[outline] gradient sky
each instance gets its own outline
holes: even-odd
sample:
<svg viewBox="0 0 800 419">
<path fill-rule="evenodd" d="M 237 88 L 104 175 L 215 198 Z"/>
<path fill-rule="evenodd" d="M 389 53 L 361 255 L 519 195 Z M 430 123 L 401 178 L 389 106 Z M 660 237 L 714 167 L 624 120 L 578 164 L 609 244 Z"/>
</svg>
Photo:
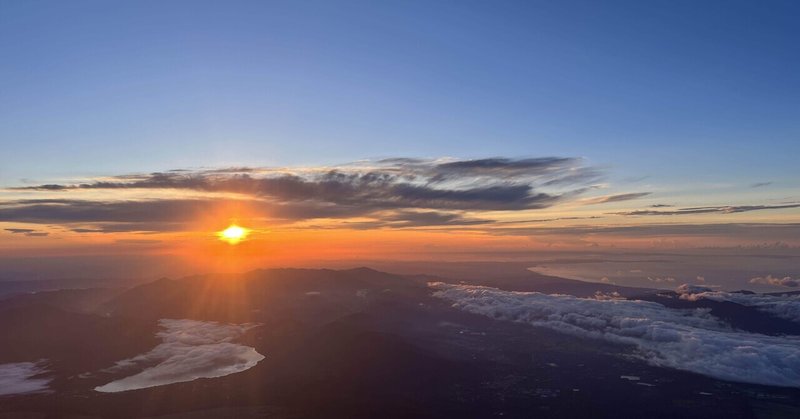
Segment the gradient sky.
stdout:
<svg viewBox="0 0 800 419">
<path fill-rule="evenodd" d="M 365 229 L 405 230 L 382 242 L 390 253 L 399 246 L 438 243 L 447 248 L 447 237 L 399 226 L 411 212 L 429 212 L 425 227 L 452 228 L 456 218 L 460 234 L 482 234 L 476 246 L 495 246 L 499 250 L 528 249 L 532 240 L 525 228 L 539 227 L 537 237 L 571 234 L 580 239 L 540 240 L 539 244 L 642 246 L 678 236 L 678 232 L 644 228 L 653 224 L 749 225 L 721 231 L 704 230 L 699 245 L 732 245 L 779 241 L 797 245 L 800 193 L 800 53 L 800 3 L 792 1 L 553 1 L 549 2 L 395 1 L 210 2 L 194 1 L 7 1 L 0 3 L 0 171 L 0 225 L 3 229 L 0 245 L 8 252 L 87 245 L 86 239 L 109 243 L 108 224 L 84 214 L 76 218 L 33 217 L 24 199 L 68 199 L 94 202 L 213 198 L 221 202 L 242 197 L 241 191 L 215 187 L 120 188 L 58 191 L 10 189 L 48 184 L 71 185 L 147 178 L 147 173 L 183 169 L 205 179 L 210 168 L 249 167 L 268 177 L 278 168 L 313 183 L 312 174 L 335 166 L 350 174 L 358 164 L 381 167 L 380 158 L 423 158 L 427 165 L 504 157 L 511 166 L 527 158 L 560 157 L 569 161 L 556 169 L 561 177 L 572 170 L 600 173 L 554 189 L 532 175 L 478 180 L 491 185 L 523 184 L 563 198 L 546 207 L 416 203 L 374 213 L 357 212 L 319 221 L 318 216 L 290 217 L 297 235 L 341 227 L 342 221 L 363 223 L 351 229 L 351 256 L 371 242 Z M 179 227 L 143 231 L 127 228 L 110 242 L 130 245 L 147 240 L 133 236 L 217 228 L 215 222 Z M 701 206 L 718 208 L 707 212 L 653 217 L 622 215 L 633 211 L 682 210 Z M 576 228 L 587 228 L 589 216 L 593 227 L 634 227 L 641 230 L 609 231 L 606 239 Z M 568 218 L 554 223 L 512 223 L 515 232 L 498 229 L 499 222 Z M 217 208 L 219 223 L 244 215 Z M 317 249 L 324 234 L 296 242 Z M 476 179 L 469 176 L 453 181 L 457 189 Z M 475 219 L 490 220 L 492 227 L 480 227 Z M 269 229 L 276 222 L 268 217 L 260 228 Z M 247 217 L 259 218 L 258 210 L 249 207 Z M 255 193 L 257 199 L 287 200 Z"/>
<path fill-rule="evenodd" d="M 750 183 L 758 180 L 791 181 L 798 173 L 796 158 L 800 153 L 800 58 L 796 46 L 800 36 L 800 5 L 793 1 L 535 2 L 346 2 L 207 2 L 7 1 L 0 5 L 1 100 L 0 137 L 6 152 L 0 156 L 1 177 L 9 183 L 21 178 L 165 169 L 183 166 L 333 164 L 361 158 L 398 155 L 480 157 L 499 155 L 583 155 L 598 164 L 614 165 L 620 174 L 657 176 L 665 181 L 700 180 Z"/>
</svg>

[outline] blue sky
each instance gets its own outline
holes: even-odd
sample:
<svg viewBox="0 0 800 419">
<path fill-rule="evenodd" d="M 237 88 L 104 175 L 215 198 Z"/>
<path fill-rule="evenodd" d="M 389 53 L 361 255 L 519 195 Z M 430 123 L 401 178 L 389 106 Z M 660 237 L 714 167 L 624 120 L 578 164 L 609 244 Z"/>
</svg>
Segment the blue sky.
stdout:
<svg viewBox="0 0 800 419">
<path fill-rule="evenodd" d="M 420 2 L 199 2 L 70 2 L 8 1 L 0 4 L 0 120 L 0 178 L 5 186 L 27 179 L 113 174 L 198 166 L 335 164 L 379 156 L 455 157 L 518 156 L 580 156 L 597 165 L 610 166 L 617 179 L 645 176 L 662 185 L 686 185 L 687 181 L 746 185 L 767 180 L 786 188 L 797 187 L 800 125 L 800 24 L 800 4 L 793 2 L 684 1 Z"/>
</svg>

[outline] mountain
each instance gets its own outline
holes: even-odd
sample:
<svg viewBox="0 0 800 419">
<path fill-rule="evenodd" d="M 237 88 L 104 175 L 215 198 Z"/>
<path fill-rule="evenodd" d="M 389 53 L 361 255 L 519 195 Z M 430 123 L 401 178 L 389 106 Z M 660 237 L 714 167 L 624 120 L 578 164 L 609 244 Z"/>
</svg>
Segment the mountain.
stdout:
<svg viewBox="0 0 800 419">
<path fill-rule="evenodd" d="M 0 417 L 276 417 L 280 418 L 457 417 L 716 417 L 739 418 L 800 412 L 800 389 L 735 383 L 643 362 L 629 345 L 579 337 L 468 312 L 432 295 L 429 281 L 490 286 L 510 291 L 533 291 L 589 297 L 598 292 L 642 297 L 662 303 L 650 290 L 581 282 L 523 272 L 490 279 L 441 277 L 427 274 L 399 275 L 363 268 L 344 270 L 316 269 L 270 269 L 237 274 L 198 275 L 179 279 L 163 279 L 121 290 L 90 289 L 43 292 L 0 300 L 0 363 L 37 362 L 45 369 L 36 376 L 51 379 L 48 392 L 0 396 Z M 250 347 L 265 358 L 249 368 L 233 374 L 113 393 L 97 392 L 95 388 L 127 377 L 182 362 L 219 363 L 226 351 Z M 193 327 L 214 339 L 196 342 L 191 330 L 170 332 L 161 319 L 194 319 Z M 230 323 L 243 325 L 235 335 L 210 336 Z M 167 361 L 156 356 L 172 351 Z M 676 304 L 674 299 L 663 299 L 665 305 Z M 741 307 L 725 306 L 734 312 Z"/>
</svg>

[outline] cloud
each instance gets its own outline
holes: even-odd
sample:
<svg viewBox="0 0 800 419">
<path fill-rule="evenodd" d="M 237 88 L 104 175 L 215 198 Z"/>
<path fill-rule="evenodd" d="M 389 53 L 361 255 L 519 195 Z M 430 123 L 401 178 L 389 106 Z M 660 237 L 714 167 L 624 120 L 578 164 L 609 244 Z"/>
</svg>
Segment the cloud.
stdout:
<svg viewBox="0 0 800 419">
<path fill-rule="evenodd" d="M 602 177 L 602 173 L 597 169 L 578 166 L 581 160 L 573 158 L 550 157 L 521 159 L 498 158 L 491 158 L 455 161 L 436 164 L 430 170 L 432 180 L 441 181 L 469 177 L 480 177 L 500 179 L 535 178 L 544 178 L 546 184 L 575 183 L 586 183 L 593 182 Z M 417 161 L 417 164 L 425 164 L 425 161 Z"/>
<path fill-rule="evenodd" d="M 625 300 L 625 297 L 622 296 L 617 292 L 604 293 L 600 291 L 596 291 L 593 297 L 594 299 L 599 300 Z M 601 279 L 601 282 L 609 282 L 607 281 L 602 281 Z"/>
<path fill-rule="evenodd" d="M 494 223 L 494 220 L 472 218 L 468 218 L 458 213 L 447 213 L 432 211 L 399 211 L 380 216 L 380 220 L 361 222 L 352 222 L 345 224 L 349 227 L 355 229 L 394 228 L 424 227 L 428 226 L 461 226 L 482 225 Z"/>
<path fill-rule="evenodd" d="M 349 220 L 337 226 L 356 229 L 432 227 L 437 226 L 483 229 L 499 235 L 544 234 L 544 230 L 524 230 L 500 227 L 512 224 L 599 218 L 565 216 L 509 222 L 493 212 L 529 211 L 548 208 L 565 203 L 599 204 L 626 201 L 649 196 L 651 192 L 633 192 L 581 199 L 584 194 L 594 189 L 604 176 L 603 170 L 587 166 L 581 158 L 551 157 L 515 159 L 499 157 L 479 159 L 419 159 L 402 157 L 325 167 L 271 168 L 267 167 L 237 167 L 192 170 L 180 169 L 144 174 L 125 174 L 76 183 L 47 183 L 10 189 L 42 193 L 42 199 L 22 199 L 0 202 L 0 222 L 20 222 L 57 225 L 76 233 L 153 232 L 182 231 L 191 228 L 187 220 L 198 220 L 222 206 L 247 208 L 252 218 L 259 218 L 274 224 L 320 219 Z M 612 213 L 608 215 L 630 216 L 728 213 L 800 207 L 792 203 L 781 205 L 726 206 L 667 209 L 665 204 L 655 205 L 643 210 Z M 107 198 L 75 199 L 75 191 L 134 190 L 139 197 L 151 190 L 166 198 L 115 200 Z M 576 232 L 585 226 L 558 231 L 554 234 L 583 234 Z M 607 227 L 602 233 L 614 234 L 613 227 Z M 190 192 L 195 198 L 183 198 Z"/>
<path fill-rule="evenodd" d="M 68 185 L 50 184 L 44 184 L 42 185 L 33 186 L 27 187 L 23 187 L 15 188 L 13 189 L 26 190 L 34 190 L 55 191 L 59 191 L 66 190 L 74 188 Z"/>
<path fill-rule="evenodd" d="M 135 357 L 117 362 L 108 372 L 119 372 L 134 369 L 140 369 L 138 373 L 95 388 L 98 392 L 119 392 L 194 380 L 200 378 L 214 378 L 245 371 L 255 365 L 265 357 L 257 352 L 253 348 L 231 342 L 256 325 L 251 324 L 235 325 L 184 319 L 161 319 L 158 324 L 164 329 L 156 334 L 164 341 L 151 351 Z"/>
<path fill-rule="evenodd" d="M 449 161 L 410 159 L 386 159 L 371 164 L 345 165 L 326 170 L 316 169 L 260 169 L 244 168 L 188 172 L 182 171 L 159 172 L 146 175 L 124 175 L 105 180 L 69 185 L 50 184 L 17 188 L 27 190 L 62 191 L 81 189 L 181 189 L 210 192 L 230 192 L 270 198 L 280 202 L 316 201 L 339 205 L 359 205 L 379 209 L 408 208 L 479 210 L 510 210 L 547 208 L 571 194 L 538 191 L 541 187 L 557 185 L 566 186 L 586 185 L 602 176 L 598 170 L 582 166 L 580 159 L 548 157 L 535 159 L 516 159 L 499 158 Z M 573 189 L 571 193 L 579 193 L 582 189 Z"/>
<path fill-rule="evenodd" d="M 796 208 L 800 208 L 800 203 L 791 203 L 793 204 L 771 205 L 750 205 L 728 206 L 718 206 L 698 207 L 682 208 L 675 210 L 639 210 L 610 213 L 614 215 L 635 216 L 650 216 L 673 215 L 701 214 L 716 213 L 726 214 L 766 210 L 772 210 Z"/>
<path fill-rule="evenodd" d="M 248 209 L 257 217 L 269 218 L 271 222 L 283 221 L 288 222 L 299 220 L 322 218 L 344 219 L 353 217 L 372 216 L 376 220 L 347 224 L 352 228 L 359 228 L 437 226 L 475 225 L 492 223 L 493 220 L 465 217 L 459 212 L 395 210 L 377 211 L 368 207 L 331 205 L 309 202 L 278 204 L 255 200 L 227 200 L 223 202 L 216 199 L 160 199 L 135 201 L 106 201 L 72 200 L 61 201 L 43 200 L 44 202 L 18 201 L 0 205 L 0 221 L 66 225 L 74 233 L 158 232 L 177 231 L 187 228 L 188 223 L 204 214 L 213 213 L 223 205 Z"/>
<path fill-rule="evenodd" d="M 798 287 L 800 284 L 800 279 L 794 279 L 788 276 L 780 278 L 773 277 L 772 275 L 768 275 L 765 277 L 755 277 L 750 279 L 749 282 L 753 284 L 761 284 L 778 286 L 783 287 Z"/>
<path fill-rule="evenodd" d="M 77 233 L 105 233 L 129 231 L 152 232 L 175 231 L 183 229 L 188 221 L 211 212 L 220 205 L 219 201 L 208 199 L 171 199 L 128 201 L 57 200 L 45 199 L 41 200 L 30 200 L 10 201 L 0 204 L 0 221 L 63 225 Z"/>
<path fill-rule="evenodd" d="M 368 207 L 374 209 L 404 208 L 409 209 L 486 210 L 512 210 L 545 208 L 583 191 L 584 187 L 602 175 L 598 170 L 582 166 L 580 159 L 547 157 L 534 159 L 513 159 L 501 158 L 447 161 L 412 159 L 388 159 L 368 164 L 346 165 L 324 170 L 318 168 L 284 169 L 239 168 L 222 170 L 156 172 L 146 175 L 126 175 L 87 183 L 67 185 L 48 184 L 14 189 L 49 191 L 64 191 L 80 189 L 179 189 L 210 192 L 240 193 L 284 203 L 312 201 L 334 205 Z M 538 189 L 556 185 L 569 190 L 545 192 Z"/>
<path fill-rule="evenodd" d="M 647 196 L 651 194 L 651 192 L 640 192 L 636 193 L 629 193 L 610 195 L 595 197 L 582 200 L 584 205 L 590 205 L 625 201 L 632 200 Z"/>
<path fill-rule="evenodd" d="M 581 159 L 557 157 L 514 159 L 496 157 L 472 160 L 399 158 L 360 162 L 333 167 L 265 168 L 236 167 L 219 169 L 189 170 L 180 169 L 146 174 L 126 174 L 75 184 L 45 184 L 10 189 L 40 192 L 48 195 L 40 199 L 23 199 L 0 203 L 0 221 L 62 225 L 77 233 L 102 233 L 124 231 L 150 232 L 182 230 L 186 221 L 211 212 L 222 203 L 249 208 L 258 217 L 289 222 L 325 218 L 338 219 L 373 218 L 359 223 L 348 223 L 352 228 L 436 226 L 459 226 L 485 224 L 494 221 L 464 216 L 466 212 L 517 211 L 541 209 L 572 200 L 593 187 L 592 183 L 604 176 L 600 170 L 585 166 Z M 92 199 L 71 199 L 70 190 L 134 190 L 189 191 L 203 197 L 124 200 Z"/>
<path fill-rule="evenodd" d="M 435 283 L 429 285 L 435 290 L 434 296 L 451 302 L 455 308 L 500 320 L 524 323 L 583 338 L 597 339 L 634 346 L 635 356 L 652 365 L 689 371 L 725 380 L 777 386 L 800 387 L 800 337 L 775 337 L 733 330 L 726 324 L 709 314 L 707 310 L 684 310 L 670 309 L 656 303 L 636 300 L 613 300 L 575 297 L 566 295 L 549 295 L 533 292 L 510 292 L 486 287 Z"/>
<path fill-rule="evenodd" d="M 6 228 L 5 230 L 13 234 L 20 234 L 31 237 L 44 237 L 50 234 L 47 232 L 41 232 L 33 229 L 17 228 Z"/>
<path fill-rule="evenodd" d="M 780 241 L 796 242 L 800 234 L 800 223 L 715 223 L 711 224 L 663 224 L 617 225 L 608 226 L 598 225 L 587 225 L 554 227 L 498 227 L 491 230 L 492 234 L 503 235 L 523 235 L 527 236 L 544 235 L 587 236 L 613 236 L 643 238 L 670 236 L 732 237 L 752 241 L 757 240 L 773 242 Z"/>
<path fill-rule="evenodd" d="M 42 366 L 42 361 L 38 362 L 27 362 L 0 364 L 0 396 L 14 394 L 21 394 L 47 391 L 51 378 L 36 378 L 47 372 L 47 369 Z"/>
<path fill-rule="evenodd" d="M 519 220 L 505 221 L 498 221 L 497 224 L 514 224 L 537 223 L 542 223 L 558 221 L 571 220 L 578 220 L 599 219 L 605 217 L 597 216 L 568 216 L 566 217 L 556 217 L 550 218 L 530 219 Z"/>
<path fill-rule="evenodd" d="M 774 182 L 768 181 L 770 182 L 760 182 L 754 183 L 749 186 L 752 188 L 758 188 L 768 186 L 772 184 Z"/>
<path fill-rule="evenodd" d="M 194 200 L 190 199 L 176 200 L 108 201 L 73 200 L 24 200 L 7 202 L 0 206 L 0 220 L 37 223 L 80 222 L 172 222 L 181 221 L 210 209 L 218 204 L 212 200 Z"/>
<path fill-rule="evenodd" d="M 680 294 L 680 298 L 691 301 L 695 301 L 701 299 L 706 299 L 716 301 L 727 301 L 746 306 L 753 307 L 759 310 L 787 320 L 800 323 L 800 295 L 786 295 L 780 296 L 776 295 L 758 294 L 732 293 L 720 291 L 714 291 L 709 288 L 688 285 L 684 284 L 677 288 L 676 292 Z"/>
<path fill-rule="evenodd" d="M 6 228 L 5 230 L 12 233 L 13 234 L 23 234 L 35 232 L 35 230 L 34 229 L 14 228 Z"/>
<path fill-rule="evenodd" d="M 711 288 L 703 286 L 690 284 L 682 284 L 675 289 L 676 293 L 679 294 L 681 299 L 692 301 L 696 301 L 695 295 L 696 296 L 703 293 L 707 293 L 714 292 Z"/>
</svg>

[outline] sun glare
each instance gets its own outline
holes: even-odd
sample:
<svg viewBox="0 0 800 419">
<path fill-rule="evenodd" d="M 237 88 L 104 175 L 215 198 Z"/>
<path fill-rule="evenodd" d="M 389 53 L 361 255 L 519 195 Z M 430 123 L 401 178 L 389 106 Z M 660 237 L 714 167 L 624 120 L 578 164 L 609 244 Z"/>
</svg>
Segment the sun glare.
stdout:
<svg viewBox="0 0 800 419">
<path fill-rule="evenodd" d="M 218 236 L 220 240 L 228 242 L 230 244 L 237 244 L 246 238 L 250 231 L 251 230 L 233 224 L 224 230 L 218 233 Z"/>
</svg>

